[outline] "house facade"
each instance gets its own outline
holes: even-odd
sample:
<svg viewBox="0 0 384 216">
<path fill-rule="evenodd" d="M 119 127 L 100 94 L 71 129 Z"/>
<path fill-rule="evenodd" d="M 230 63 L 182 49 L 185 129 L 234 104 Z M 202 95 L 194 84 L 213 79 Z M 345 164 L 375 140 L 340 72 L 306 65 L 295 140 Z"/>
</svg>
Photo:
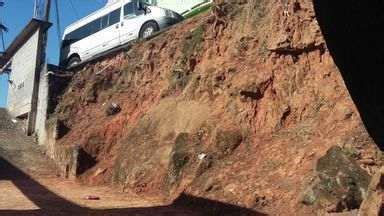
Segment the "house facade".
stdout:
<svg viewBox="0 0 384 216">
<path fill-rule="evenodd" d="M 26 129 L 28 134 L 32 134 L 35 130 L 36 115 L 37 111 L 40 75 L 41 70 L 45 60 L 45 36 L 47 31 L 51 24 L 45 21 L 36 19 L 32 19 L 9 46 L 0 58 L 0 74 L 7 73 L 9 78 L 7 109 L 10 114 L 15 118 L 26 119 Z"/>
</svg>

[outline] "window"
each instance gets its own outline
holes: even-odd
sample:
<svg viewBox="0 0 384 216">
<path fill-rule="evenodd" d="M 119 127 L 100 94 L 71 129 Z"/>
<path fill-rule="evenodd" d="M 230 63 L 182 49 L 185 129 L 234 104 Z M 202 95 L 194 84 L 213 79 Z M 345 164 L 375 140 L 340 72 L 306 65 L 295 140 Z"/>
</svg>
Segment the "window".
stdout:
<svg viewBox="0 0 384 216">
<path fill-rule="evenodd" d="M 117 23 L 120 22 L 120 14 L 121 8 L 120 8 L 116 10 L 111 12 L 109 15 L 109 26 Z"/>
<path fill-rule="evenodd" d="M 100 18 L 98 19 L 97 19 L 86 25 L 86 29 L 87 29 L 85 37 L 86 37 L 93 34 L 97 32 L 101 29 L 101 18 Z"/>
<path fill-rule="evenodd" d="M 119 22 L 120 20 L 120 14 L 121 8 L 118 9 L 106 15 L 101 18 L 101 29 L 107 28 L 108 27 Z"/>
<path fill-rule="evenodd" d="M 101 29 L 103 29 L 109 26 L 108 22 L 109 16 L 110 15 L 106 15 L 102 17 L 101 20 Z"/>
<path fill-rule="evenodd" d="M 120 22 L 120 14 L 121 8 L 119 8 L 106 15 L 91 22 L 67 34 L 64 39 L 63 43 L 63 47 L 67 46 L 78 41 L 91 35 L 107 27 L 117 23 Z"/>
<path fill-rule="evenodd" d="M 129 2 L 131 3 L 127 3 L 124 7 L 124 16 L 131 16 L 135 15 L 135 6 L 134 2 Z"/>
<path fill-rule="evenodd" d="M 145 0 L 142 2 L 144 2 L 150 5 L 157 5 L 157 0 Z"/>
</svg>

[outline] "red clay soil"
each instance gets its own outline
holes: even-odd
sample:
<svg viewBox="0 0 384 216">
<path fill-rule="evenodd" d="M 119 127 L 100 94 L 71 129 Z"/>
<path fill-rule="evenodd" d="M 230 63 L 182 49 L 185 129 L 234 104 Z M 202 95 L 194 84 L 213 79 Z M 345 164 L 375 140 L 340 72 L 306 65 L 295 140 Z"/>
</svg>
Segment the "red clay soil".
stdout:
<svg viewBox="0 0 384 216">
<path fill-rule="evenodd" d="M 78 178 L 89 184 L 112 183 L 123 190 L 133 192 L 143 197 L 156 195 L 171 199 L 182 193 L 240 206 L 274 215 L 310 215 L 323 210 L 301 204 L 302 194 L 310 182 L 316 162 L 331 146 L 339 146 L 347 151 L 358 152 L 357 162 L 371 174 L 380 163 L 380 153 L 367 133 L 339 72 L 330 55 L 315 17 L 312 1 L 303 0 L 261 0 L 257 1 L 229 1 L 225 3 L 216 2 L 218 6 L 211 12 L 179 24 L 170 30 L 148 41 L 136 43 L 130 51 L 121 53 L 95 64 L 89 64 L 77 73 L 61 100 L 55 115 L 71 130 L 58 141 L 63 145 L 79 145 L 96 160 L 97 164 Z M 110 103 L 118 103 L 122 109 L 120 113 L 110 116 L 105 113 Z"/>
<path fill-rule="evenodd" d="M 174 201 L 166 203 L 157 197 L 141 197 L 131 193 L 124 193 L 106 186 L 87 186 L 72 180 L 66 180 L 58 177 L 56 168 L 53 162 L 44 155 L 41 152 L 31 137 L 27 137 L 18 126 L 22 125 L 12 123 L 5 109 L 0 109 L 0 215 L 8 216 L 47 215 L 79 216 L 84 215 L 100 216 L 115 215 L 132 215 L 143 216 L 162 215 L 166 216 L 171 215 L 190 215 L 194 216 L 215 215 L 262 215 L 254 211 L 249 210 L 236 206 L 183 194 Z M 97 198 L 91 200 L 89 197 Z"/>
<path fill-rule="evenodd" d="M 88 188 L 68 181 L 64 181 L 56 177 L 39 176 L 37 180 L 20 170 L 4 159 L 0 158 L 0 164 L 1 168 L 0 177 L 0 187 L 0 215 L 15 216 L 21 215 L 25 216 L 58 215 L 62 216 L 83 215 L 103 216 L 122 215 L 153 216 L 151 215 L 166 216 L 171 215 L 180 216 L 184 215 L 193 216 L 201 216 L 209 214 L 218 215 L 240 215 L 249 216 L 253 215 L 257 216 L 262 214 L 231 205 L 186 195 L 182 195 L 170 205 L 166 205 L 155 200 L 147 199 L 141 199 L 136 196 L 126 197 L 121 198 L 121 194 L 116 193 L 110 197 L 113 191 L 106 191 L 105 188 L 95 187 Z M 87 193 L 99 194 L 101 200 L 84 200 Z M 74 200 L 68 200 L 69 197 Z"/>
</svg>

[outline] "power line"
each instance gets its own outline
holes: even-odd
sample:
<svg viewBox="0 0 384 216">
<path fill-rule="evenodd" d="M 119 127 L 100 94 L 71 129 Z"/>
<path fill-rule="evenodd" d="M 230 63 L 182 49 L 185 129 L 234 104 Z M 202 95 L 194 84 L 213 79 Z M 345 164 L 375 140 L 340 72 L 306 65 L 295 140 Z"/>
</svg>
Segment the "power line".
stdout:
<svg viewBox="0 0 384 216">
<path fill-rule="evenodd" d="M 60 18 L 59 11 L 58 0 L 55 0 L 55 11 L 56 17 L 57 31 L 57 35 L 59 43 L 60 43 L 61 39 L 61 29 Z"/>
</svg>

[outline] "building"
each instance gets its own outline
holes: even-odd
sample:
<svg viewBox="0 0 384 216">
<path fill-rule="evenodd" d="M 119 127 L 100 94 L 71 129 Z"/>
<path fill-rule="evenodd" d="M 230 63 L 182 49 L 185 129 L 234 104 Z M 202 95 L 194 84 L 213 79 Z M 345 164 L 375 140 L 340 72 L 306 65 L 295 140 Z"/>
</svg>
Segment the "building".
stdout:
<svg viewBox="0 0 384 216">
<path fill-rule="evenodd" d="M 9 82 L 7 108 L 8 112 L 15 118 L 26 119 L 26 125 L 27 133 L 30 134 L 34 132 L 36 120 L 38 101 L 40 74 L 44 67 L 45 61 L 45 53 L 46 33 L 51 24 L 48 22 L 36 19 L 32 19 L 14 40 L 0 57 L 0 74 L 5 73 L 9 74 Z"/>
</svg>

